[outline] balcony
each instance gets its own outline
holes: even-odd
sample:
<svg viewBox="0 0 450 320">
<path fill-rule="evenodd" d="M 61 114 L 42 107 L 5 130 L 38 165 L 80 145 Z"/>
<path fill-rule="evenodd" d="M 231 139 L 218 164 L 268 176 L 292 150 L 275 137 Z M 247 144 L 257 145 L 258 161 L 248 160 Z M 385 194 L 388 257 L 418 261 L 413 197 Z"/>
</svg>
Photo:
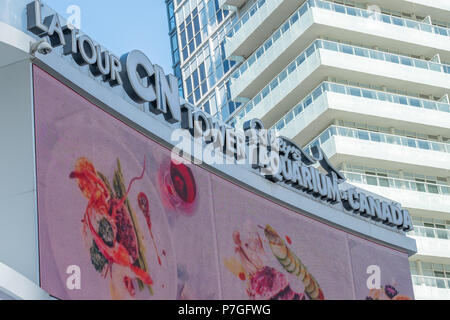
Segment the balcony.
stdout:
<svg viewBox="0 0 450 320">
<path fill-rule="evenodd" d="M 344 171 L 346 177 L 348 182 L 358 187 L 391 199 L 402 204 L 402 206 L 412 211 L 416 214 L 426 216 L 432 215 L 436 217 L 447 218 L 450 213 L 450 186 L 446 185 L 434 184 L 390 177 L 384 177 Z M 450 239 L 450 230 L 441 229 L 437 229 L 415 226 L 415 230 L 410 235 L 431 237 L 438 239 Z"/>
<path fill-rule="evenodd" d="M 415 298 L 417 300 L 450 300 L 450 279 L 446 278 L 430 277 L 426 276 L 412 275 L 412 279 L 413 283 Z"/>
<path fill-rule="evenodd" d="M 248 0 L 219 0 L 219 7 L 222 8 L 226 8 L 226 6 L 231 6 L 239 8 L 243 6 Z"/>
<path fill-rule="evenodd" d="M 248 9 L 234 25 L 227 35 L 227 40 L 225 44 L 225 50 L 227 57 L 238 56 L 243 57 L 247 57 L 266 39 L 268 34 L 270 34 L 303 2 L 299 0 L 258 0 Z"/>
<path fill-rule="evenodd" d="M 450 29 L 384 14 L 377 14 L 371 11 L 351 7 L 320 0 L 308 0 L 297 10 L 248 58 L 232 76 L 233 82 L 231 88 L 232 100 L 237 97 L 250 98 L 258 91 L 285 66 L 285 61 L 291 61 L 300 50 L 308 45 L 312 40 L 324 35 L 346 42 L 357 42 L 366 48 L 382 43 L 385 50 L 393 51 L 414 52 L 413 54 L 432 57 L 438 52 L 443 60 L 450 60 L 450 44 L 449 39 Z"/>
<path fill-rule="evenodd" d="M 420 236 L 415 236 L 411 235 L 416 241 L 418 251 L 415 258 L 420 259 L 437 261 L 441 263 L 448 263 L 450 260 L 450 241 L 446 239 L 441 239 L 431 238 Z"/>
<path fill-rule="evenodd" d="M 427 61 L 339 43 L 325 40 L 316 40 L 278 75 L 272 80 L 249 102 L 237 111 L 237 115 L 245 108 L 245 115 L 243 121 L 253 118 L 260 118 L 267 127 L 274 125 L 290 108 L 298 103 L 298 97 L 304 97 L 327 77 L 343 78 L 355 83 L 362 82 L 370 83 L 375 86 L 386 86 L 406 91 L 424 92 L 438 96 L 443 96 L 450 88 L 450 66 Z"/>
<path fill-rule="evenodd" d="M 417 15 L 424 16 L 430 15 L 434 19 L 442 21 L 448 21 L 448 15 L 450 11 L 450 2 L 446 0 L 401 0 L 394 1 L 388 0 L 371 0 L 369 4 L 377 5 L 381 7 L 386 8 L 400 12 L 413 12 Z"/>
<path fill-rule="evenodd" d="M 345 119 L 349 121 L 360 122 L 376 125 L 380 123 L 387 127 L 395 127 L 399 129 L 419 131 L 424 134 L 435 135 L 450 134 L 450 104 L 435 101 L 370 89 L 346 85 L 325 81 L 316 88 L 297 104 L 270 129 L 277 134 L 293 140 L 300 145 L 304 145 L 320 133 L 336 119 Z M 245 107 L 235 117 L 239 127 L 246 115 Z"/>
<path fill-rule="evenodd" d="M 446 229 L 441 229 L 428 227 L 418 226 L 414 226 L 414 230 L 413 231 L 409 233 L 409 235 L 419 237 L 431 238 L 432 239 L 450 240 L 450 230 Z"/>
<path fill-rule="evenodd" d="M 450 169 L 450 144 L 436 142 L 396 135 L 344 127 L 336 126 L 331 126 L 305 148 L 309 153 L 311 145 L 317 145 L 321 146 L 332 162 L 337 165 L 343 162 L 348 163 L 363 163 L 368 166 L 390 168 L 393 170 L 403 170 L 409 172 L 419 172 L 424 175 L 443 176 L 447 176 Z"/>
</svg>

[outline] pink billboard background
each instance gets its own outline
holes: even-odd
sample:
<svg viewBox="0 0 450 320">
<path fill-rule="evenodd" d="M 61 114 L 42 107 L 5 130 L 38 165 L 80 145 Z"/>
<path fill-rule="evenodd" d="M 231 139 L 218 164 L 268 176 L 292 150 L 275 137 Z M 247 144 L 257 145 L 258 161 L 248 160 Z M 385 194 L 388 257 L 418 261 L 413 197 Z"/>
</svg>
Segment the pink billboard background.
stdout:
<svg viewBox="0 0 450 320">
<path fill-rule="evenodd" d="M 111 116 L 38 68 L 34 67 L 36 147 L 41 285 L 47 292 L 60 299 L 282 299 L 286 300 L 321 299 L 411 299 L 413 295 L 407 255 L 338 230 L 273 203 L 217 176 L 198 166 L 171 163 L 170 151 Z M 367 268 L 372 265 L 380 266 L 382 286 L 379 290 L 369 290 Z"/>
</svg>

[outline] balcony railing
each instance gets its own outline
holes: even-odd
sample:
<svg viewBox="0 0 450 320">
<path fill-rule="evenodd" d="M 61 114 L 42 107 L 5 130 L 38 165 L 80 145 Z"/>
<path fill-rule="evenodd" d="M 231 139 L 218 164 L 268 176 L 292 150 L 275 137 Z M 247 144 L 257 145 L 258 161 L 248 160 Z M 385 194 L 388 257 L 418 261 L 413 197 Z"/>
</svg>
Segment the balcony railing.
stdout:
<svg viewBox="0 0 450 320">
<path fill-rule="evenodd" d="M 372 20 L 379 21 L 389 24 L 400 26 L 445 36 L 450 36 L 450 29 L 418 21 L 376 12 L 369 10 L 361 9 L 330 2 L 319 0 L 309 0 L 314 2 L 314 6 L 324 9 L 353 16 L 361 17 Z"/>
<path fill-rule="evenodd" d="M 379 21 L 391 24 L 433 33 L 446 36 L 450 36 L 450 29 L 416 21 L 409 19 L 401 18 L 389 15 L 339 4 L 321 0 L 308 0 L 293 14 L 287 19 L 279 29 L 274 32 L 268 40 L 255 51 L 239 68 L 232 76 L 232 78 L 237 79 L 241 76 L 259 59 L 264 55 L 266 51 L 274 45 L 278 40 L 282 38 L 285 33 L 290 30 L 291 26 L 297 23 L 301 18 L 305 14 L 313 7 L 330 10 L 336 12 L 345 14 L 351 16 L 356 16 L 366 18 L 375 21 Z"/>
<path fill-rule="evenodd" d="M 276 132 L 281 130 L 288 124 L 302 113 L 305 109 L 314 104 L 315 101 L 325 93 L 329 92 L 347 95 L 361 98 L 393 103 L 402 106 L 407 106 L 432 110 L 450 113 L 450 104 L 442 102 L 403 95 L 395 94 L 383 91 L 376 90 L 346 85 L 326 81 L 322 83 L 308 95 L 298 104 L 294 107 L 270 129 Z M 237 119 L 242 119 L 245 115 L 245 108 L 241 112 L 236 115 Z"/>
<path fill-rule="evenodd" d="M 409 235 L 411 235 L 421 237 L 434 238 L 438 239 L 449 240 L 450 238 L 450 230 L 427 227 L 419 226 L 414 225 L 414 230 L 409 233 Z"/>
<path fill-rule="evenodd" d="M 420 192 L 450 196 L 450 185 L 443 185 L 421 182 L 410 180 L 388 177 L 378 176 L 345 171 L 342 171 L 348 180 L 349 181 L 355 183 L 361 183 L 373 186 L 385 187 Z"/>
<path fill-rule="evenodd" d="M 292 15 L 287 20 L 282 26 L 273 33 L 269 39 L 264 42 L 264 44 L 259 47 L 236 71 L 232 76 L 233 79 L 237 79 L 247 71 L 249 67 L 250 67 L 265 54 L 266 51 L 281 38 L 282 38 L 285 33 L 290 30 L 291 26 L 297 23 L 304 14 L 307 13 L 310 5 L 309 2 L 311 1 L 307 1 Z"/>
<path fill-rule="evenodd" d="M 316 53 L 318 49 L 328 50 L 357 56 L 384 61 L 391 63 L 399 64 L 413 68 L 422 69 L 449 74 L 450 76 L 450 65 L 436 63 L 426 60 L 417 59 L 409 57 L 361 47 L 325 40 L 315 40 L 312 44 L 295 59 L 271 81 L 251 100 L 244 106 L 241 108 L 245 110 L 245 114 L 249 113 L 256 106 L 268 95 L 276 88 L 293 72 L 306 61 L 307 61 L 310 56 Z M 241 114 L 239 110 L 236 114 Z"/>
<path fill-rule="evenodd" d="M 306 147 L 307 152 L 311 152 L 310 147 L 314 145 L 321 145 L 327 141 L 333 136 L 339 136 L 348 137 L 356 139 L 380 143 L 384 143 L 403 146 L 423 150 L 429 150 L 450 153 L 450 144 L 419 139 L 371 131 L 352 128 L 337 126 L 333 125 L 328 128 Z"/>
<path fill-rule="evenodd" d="M 425 285 L 426 286 L 439 288 L 444 289 L 450 289 L 450 279 L 448 278 L 443 278 L 426 276 L 412 275 L 413 284 L 417 286 Z"/>
<path fill-rule="evenodd" d="M 232 37 L 243 25 L 247 23 L 252 16 L 263 6 L 267 3 L 268 0 L 258 0 L 249 8 L 233 26 L 229 32 L 228 31 L 227 37 Z"/>
</svg>

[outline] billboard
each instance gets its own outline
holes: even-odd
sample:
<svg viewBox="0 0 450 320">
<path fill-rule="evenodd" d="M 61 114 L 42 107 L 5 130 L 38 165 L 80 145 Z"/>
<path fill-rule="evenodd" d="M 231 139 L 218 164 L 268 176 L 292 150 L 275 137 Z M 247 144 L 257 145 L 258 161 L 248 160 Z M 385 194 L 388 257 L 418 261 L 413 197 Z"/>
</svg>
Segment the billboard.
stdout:
<svg viewBox="0 0 450 320">
<path fill-rule="evenodd" d="M 193 164 L 179 164 L 171 161 L 170 151 L 102 110 L 39 68 L 34 66 L 34 85 L 40 268 L 41 287 L 59 299 L 268 299 L 288 300 L 357 299 L 408 299 L 413 297 L 407 254 L 362 239 L 278 205 Z"/>
</svg>

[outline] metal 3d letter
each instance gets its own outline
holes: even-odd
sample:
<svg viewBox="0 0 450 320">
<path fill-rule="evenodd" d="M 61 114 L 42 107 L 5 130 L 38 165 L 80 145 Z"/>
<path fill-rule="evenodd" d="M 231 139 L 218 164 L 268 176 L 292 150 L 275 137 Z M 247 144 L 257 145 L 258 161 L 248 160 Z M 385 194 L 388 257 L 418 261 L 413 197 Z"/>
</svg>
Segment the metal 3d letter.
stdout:
<svg viewBox="0 0 450 320">
<path fill-rule="evenodd" d="M 122 56 L 120 60 L 123 68 L 121 74 L 124 89 L 133 100 L 138 103 L 155 102 L 157 98 L 155 90 L 155 70 L 153 65 L 145 54 L 138 50 L 134 50 Z"/>
<path fill-rule="evenodd" d="M 62 26 L 61 25 L 59 18 L 57 14 L 52 15 L 45 18 L 44 23 L 47 27 L 48 29 L 47 34 L 49 37 L 52 47 L 56 47 L 61 45 L 65 46 L 65 44 L 66 44 Z"/>
<path fill-rule="evenodd" d="M 181 120 L 180 109 L 180 103 L 178 87 L 178 82 L 176 77 L 172 75 L 165 75 L 164 70 L 160 66 L 156 65 L 154 67 L 156 75 L 156 90 L 158 97 L 156 106 L 151 106 L 152 112 L 156 114 L 162 113 L 164 116 L 166 121 L 170 123 L 176 123 Z"/>
<path fill-rule="evenodd" d="M 40 1 L 36 0 L 35 1 L 28 4 L 27 7 L 27 29 L 34 34 L 40 36 L 47 33 L 49 28 L 42 23 L 42 18 L 41 9 L 42 5 Z"/>
</svg>

